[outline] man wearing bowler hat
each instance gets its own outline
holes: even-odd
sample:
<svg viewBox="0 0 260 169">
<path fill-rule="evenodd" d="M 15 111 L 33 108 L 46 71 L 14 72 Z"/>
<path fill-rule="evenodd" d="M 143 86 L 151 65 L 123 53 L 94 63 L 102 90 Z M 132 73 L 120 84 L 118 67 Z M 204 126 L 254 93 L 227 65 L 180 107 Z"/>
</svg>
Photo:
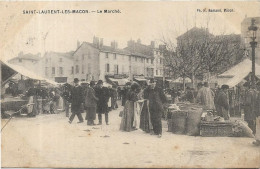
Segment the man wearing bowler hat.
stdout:
<svg viewBox="0 0 260 169">
<path fill-rule="evenodd" d="M 154 134 L 158 135 L 158 137 L 161 137 L 162 133 L 162 124 L 161 120 L 163 111 L 163 104 L 167 102 L 166 97 L 162 89 L 157 86 L 154 79 L 151 79 L 149 83 L 149 87 L 144 90 L 144 99 L 148 99 L 149 103 L 149 107 L 151 118 L 151 122 L 153 126 L 153 130 Z"/>
<path fill-rule="evenodd" d="M 75 84 L 72 89 L 71 92 L 71 110 L 72 114 L 69 119 L 69 123 L 73 123 L 72 122 L 76 114 L 79 120 L 78 124 L 83 122 L 83 118 L 81 114 L 81 106 L 82 106 L 84 102 L 83 89 L 79 84 L 79 79 L 77 78 L 74 79 L 74 84 Z"/>
<path fill-rule="evenodd" d="M 108 111 L 109 113 L 108 104 L 109 99 L 110 95 L 109 97 L 109 92 L 108 88 L 104 87 L 103 86 L 103 81 L 101 80 L 99 80 L 96 86 L 95 90 L 96 96 L 98 100 L 97 101 L 97 110 L 98 118 L 99 122 L 98 125 L 102 125 L 102 114 L 105 114 L 105 121 L 107 125 L 109 125 L 108 120 Z"/>
</svg>

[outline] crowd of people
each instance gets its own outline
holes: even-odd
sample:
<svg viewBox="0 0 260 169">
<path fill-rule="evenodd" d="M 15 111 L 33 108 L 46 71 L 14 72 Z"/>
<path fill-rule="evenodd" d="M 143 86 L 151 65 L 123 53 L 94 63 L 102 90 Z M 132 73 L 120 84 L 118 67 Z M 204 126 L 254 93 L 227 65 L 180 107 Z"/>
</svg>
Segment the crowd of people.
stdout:
<svg viewBox="0 0 260 169">
<path fill-rule="evenodd" d="M 210 111 L 215 115 L 223 117 L 226 120 L 230 120 L 230 90 L 228 85 L 222 85 L 221 88 L 211 89 L 208 82 L 202 83 L 198 83 L 196 91 L 194 88 L 186 87 L 185 92 L 178 88 L 166 89 L 164 90 L 157 85 L 154 79 L 150 79 L 148 84 L 141 86 L 135 82 L 128 82 L 125 86 L 121 88 L 115 85 L 109 86 L 103 86 L 103 81 L 99 80 L 96 84 L 93 80 L 88 84 L 84 85 L 80 85 L 79 81 L 76 77 L 74 80 L 74 85 L 65 84 L 61 87 L 52 88 L 48 87 L 38 87 L 36 86 L 29 88 L 24 94 L 11 82 L 6 90 L 6 93 L 15 96 L 19 94 L 23 94 L 27 97 L 29 97 L 29 102 L 33 103 L 32 110 L 28 111 L 30 117 L 33 117 L 40 113 L 40 109 L 44 113 L 53 114 L 57 113 L 59 109 L 66 112 L 66 117 L 69 117 L 69 123 L 73 122 L 75 116 L 77 116 L 80 124 L 84 121 L 82 114 L 86 110 L 86 117 L 87 125 L 95 125 L 96 113 L 98 117 L 98 125 L 101 125 L 103 121 L 102 118 L 104 116 L 106 125 L 109 125 L 109 113 L 110 111 L 118 108 L 118 100 L 122 100 L 123 111 L 120 112 L 121 119 L 120 130 L 129 132 L 138 129 L 140 125 L 140 111 L 141 104 L 144 100 L 148 100 L 148 105 L 152 127 L 151 133 L 161 137 L 162 133 L 162 128 L 161 119 L 164 114 L 165 103 L 167 103 L 166 93 L 171 96 L 171 103 L 176 103 L 186 101 L 202 105 L 204 110 Z M 256 86 L 251 86 L 249 82 L 243 84 L 239 93 L 240 97 L 241 112 L 244 114 L 244 119 L 248 124 L 249 128 L 256 134 L 256 125 L 260 115 L 260 83 L 257 83 Z M 254 143 L 260 145 L 259 139 Z M 39 106 L 39 97 L 42 102 Z"/>
<path fill-rule="evenodd" d="M 150 81 L 148 86 L 141 86 L 137 83 L 126 83 L 125 87 L 119 90 L 116 86 L 108 87 L 103 87 L 103 81 L 99 80 L 95 85 L 95 81 L 91 81 L 89 85 L 83 86 L 79 84 L 79 81 L 76 77 L 74 80 L 74 86 L 66 85 L 65 83 L 62 95 L 65 102 L 66 117 L 68 115 L 67 110 L 69 110 L 69 103 L 71 103 L 71 114 L 69 118 L 69 123 L 73 122 L 75 116 L 79 117 L 78 118 L 78 123 L 82 123 L 84 120 L 82 116 L 82 111 L 86 110 L 86 115 L 85 120 L 87 121 L 87 125 L 102 125 L 102 116 L 105 115 L 105 121 L 106 125 L 109 125 L 109 111 L 118 108 L 117 101 L 120 97 L 122 101 L 122 106 L 125 108 L 121 112 L 121 118 L 120 130 L 129 132 L 135 130 L 139 128 L 140 120 L 140 111 L 138 121 L 135 115 L 137 109 L 135 107 L 137 102 L 145 99 L 149 100 L 149 109 L 151 117 L 151 122 L 153 126 L 151 133 L 157 135 L 161 138 L 162 132 L 162 126 L 161 119 L 163 111 L 163 105 L 166 101 L 166 97 L 162 89 L 158 87 L 153 79 Z M 95 124 L 96 113 L 98 117 L 98 124 Z"/>
</svg>

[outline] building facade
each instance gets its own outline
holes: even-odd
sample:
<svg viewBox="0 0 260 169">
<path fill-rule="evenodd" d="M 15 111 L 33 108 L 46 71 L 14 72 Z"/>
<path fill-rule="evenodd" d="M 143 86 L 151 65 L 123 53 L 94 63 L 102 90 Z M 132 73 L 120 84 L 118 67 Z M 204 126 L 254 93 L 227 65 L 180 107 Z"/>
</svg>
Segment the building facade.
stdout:
<svg viewBox="0 0 260 169">
<path fill-rule="evenodd" d="M 39 53 L 35 55 L 31 54 L 32 53 L 25 54 L 22 52 L 20 52 L 17 57 L 13 58 L 8 61 L 9 63 L 17 65 L 22 66 L 27 69 L 31 71 L 36 72 L 40 75 L 42 76 L 44 72 L 43 72 L 42 68 L 41 57 L 40 53 Z"/>
<path fill-rule="evenodd" d="M 123 49 L 119 49 L 116 41 L 111 42 L 110 46 L 103 45 L 103 38 L 94 37 L 92 43 L 86 42 L 81 43 L 77 42 L 77 50 L 65 53 L 51 52 L 46 52 L 43 57 L 39 57 L 37 58 L 29 56 L 25 61 L 18 57 L 10 60 L 10 62 L 19 64 L 30 67 L 35 63 L 35 70 L 40 69 L 44 77 L 59 83 L 72 82 L 74 78 L 78 78 L 81 81 L 89 81 L 93 80 L 96 81 L 101 80 L 106 81 L 108 77 L 116 79 L 123 79 L 134 80 L 134 77 L 142 77 L 145 79 L 156 77 L 162 78 L 164 74 L 164 65 L 163 67 L 164 57 L 163 46 L 155 47 L 155 42 L 152 41 L 150 45 L 141 44 L 141 40 L 134 41 L 132 40 L 128 41 L 127 47 Z"/>
<path fill-rule="evenodd" d="M 72 52 L 65 53 L 51 52 L 46 52 L 44 56 L 41 59 L 42 65 L 43 65 L 42 69 L 44 70 L 44 77 L 45 77 L 56 82 L 61 83 L 71 82 L 73 79 L 73 74 L 71 69 L 73 65 L 73 63 Z"/>
</svg>

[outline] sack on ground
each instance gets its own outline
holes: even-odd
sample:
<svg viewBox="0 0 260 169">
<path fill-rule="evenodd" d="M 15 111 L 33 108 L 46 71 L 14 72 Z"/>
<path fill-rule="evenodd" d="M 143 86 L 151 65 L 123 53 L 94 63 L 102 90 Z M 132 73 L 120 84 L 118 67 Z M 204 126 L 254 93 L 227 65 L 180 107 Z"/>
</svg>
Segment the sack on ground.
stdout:
<svg viewBox="0 0 260 169">
<path fill-rule="evenodd" d="M 234 136 L 239 137 L 248 137 L 253 138 L 254 136 L 252 131 L 245 122 L 244 122 L 240 120 L 236 120 L 234 125 L 233 126 Z"/>
</svg>

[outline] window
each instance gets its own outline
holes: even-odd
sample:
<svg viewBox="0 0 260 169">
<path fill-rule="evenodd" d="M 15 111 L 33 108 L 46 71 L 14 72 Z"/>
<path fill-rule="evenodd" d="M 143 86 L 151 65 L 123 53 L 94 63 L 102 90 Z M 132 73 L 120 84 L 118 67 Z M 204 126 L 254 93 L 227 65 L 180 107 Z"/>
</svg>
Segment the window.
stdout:
<svg viewBox="0 0 260 169">
<path fill-rule="evenodd" d="M 118 74 L 118 65 L 114 65 L 114 74 Z"/>
<path fill-rule="evenodd" d="M 46 57 L 45 62 L 48 63 L 48 58 L 47 59 Z"/>
<path fill-rule="evenodd" d="M 124 65 L 122 65 L 122 74 L 125 73 L 124 70 Z"/>
<path fill-rule="evenodd" d="M 144 60 L 142 57 L 141 60 L 142 64 Z"/>
<path fill-rule="evenodd" d="M 156 70 L 156 75 L 158 75 L 158 70 Z"/>
<path fill-rule="evenodd" d="M 118 59 L 117 58 L 117 55 L 115 53 L 114 55 L 114 60 Z"/>
<path fill-rule="evenodd" d="M 72 65 L 71 70 L 71 74 L 74 74 L 74 67 Z"/>
<path fill-rule="evenodd" d="M 85 65 L 82 65 L 82 74 L 86 73 L 85 72 Z"/>
<path fill-rule="evenodd" d="M 158 55 L 158 51 L 156 51 L 157 56 Z"/>
<path fill-rule="evenodd" d="M 55 67 L 52 67 L 52 74 L 55 74 Z"/>
<path fill-rule="evenodd" d="M 91 74 L 91 65 L 92 64 L 88 63 L 88 73 Z"/>
<path fill-rule="evenodd" d="M 105 67 L 105 71 L 108 72 L 109 72 L 109 64 L 106 64 Z"/>
<path fill-rule="evenodd" d="M 86 59 L 85 58 L 84 54 L 82 54 L 82 60 Z"/>
<path fill-rule="evenodd" d="M 153 64 L 154 60 L 155 59 L 151 59 L 151 64 Z"/>
<path fill-rule="evenodd" d="M 146 59 L 146 62 L 149 63 L 149 59 Z"/>
<path fill-rule="evenodd" d="M 91 53 L 92 52 L 88 51 L 88 59 L 91 59 Z"/>
<path fill-rule="evenodd" d="M 129 73 L 131 73 L 131 66 L 129 66 Z"/>
<path fill-rule="evenodd" d="M 79 66 L 77 64 L 76 67 L 75 73 L 78 74 L 79 72 Z"/>
<path fill-rule="evenodd" d="M 106 54 L 106 58 L 108 58 L 108 53 L 104 53 Z"/>
<path fill-rule="evenodd" d="M 78 59 L 79 59 L 77 55 L 76 56 L 76 61 L 78 61 Z"/>
<path fill-rule="evenodd" d="M 62 58 L 59 58 L 59 62 L 62 62 Z"/>
<path fill-rule="evenodd" d="M 48 67 L 45 67 L 45 76 L 48 76 Z"/>
<path fill-rule="evenodd" d="M 129 61 L 131 61 L 131 56 L 129 56 Z"/>
<path fill-rule="evenodd" d="M 63 74 L 63 67 L 59 67 L 59 72 L 62 76 Z"/>
<path fill-rule="evenodd" d="M 135 61 L 137 61 L 137 57 L 135 55 Z"/>
</svg>

